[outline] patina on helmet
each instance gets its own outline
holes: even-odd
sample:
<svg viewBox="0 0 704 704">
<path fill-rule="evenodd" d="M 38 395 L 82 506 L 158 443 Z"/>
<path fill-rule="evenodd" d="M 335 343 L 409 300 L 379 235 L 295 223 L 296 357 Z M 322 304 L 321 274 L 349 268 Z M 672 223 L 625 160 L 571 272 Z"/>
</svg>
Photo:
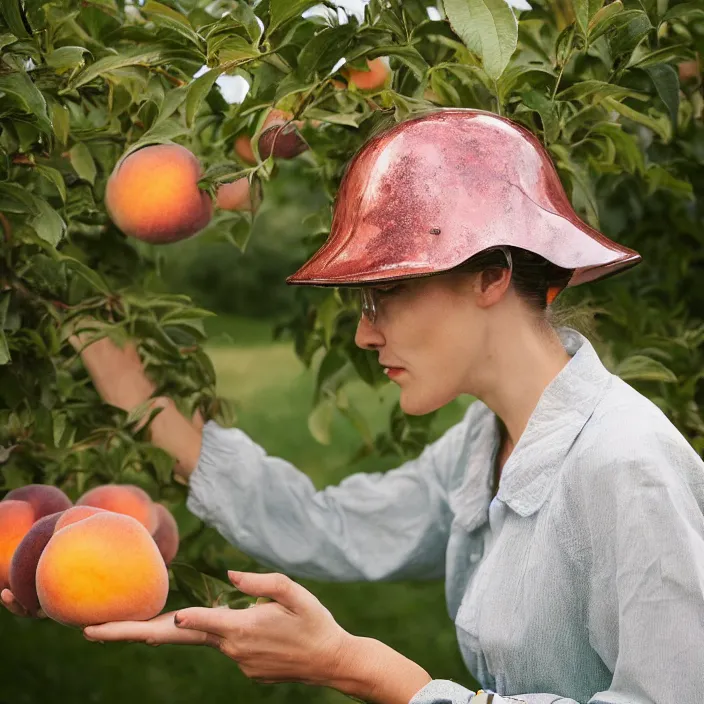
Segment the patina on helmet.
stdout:
<svg viewBox="0 0 704 704">
<path fill-rule="evenodd" d="M 547 150 L 529 130 L 512 121 L 484 110 L 444 108 L 401 122 L 368 140 L 349 163 L 336 199 L 331 231 L 324 245 L 298 271 L 287 279 L 288 284 L 327 286 L 360 286 L 440 273 L 455 268 L 477 254 L 495 247 L 517 247 L 531 252 L 564 269 L 573 270 L 568 286 L 599 279 L 633 266 L 642 259 L 637 252 L 616 243 L 581 220 L 572 208 Z"/>
</svg>

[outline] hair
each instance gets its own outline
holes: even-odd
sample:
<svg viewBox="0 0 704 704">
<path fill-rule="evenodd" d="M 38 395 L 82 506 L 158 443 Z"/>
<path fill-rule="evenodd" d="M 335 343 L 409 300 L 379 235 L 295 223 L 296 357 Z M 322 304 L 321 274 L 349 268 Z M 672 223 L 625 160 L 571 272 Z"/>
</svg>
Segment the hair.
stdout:
<svg viewBox="0 0 704 704">
<path fill-rule="evenodd" d="M 561 308 L 558 322 L 554 313 L 553 302 L 558 293 L 566 287 L 574 271 L 557 266 L 543 257 L 530 251 L 518 247 L 509 246 L 489 249 L 470 258 L 451 271 L 477 273 L 496 268 L 510 268 L 504 249 L 509 250 L 512 262 L 511 285 L 523 302 L 536 314 L 536 318 L 552 327 L 568 317 Z"/>
</svg>

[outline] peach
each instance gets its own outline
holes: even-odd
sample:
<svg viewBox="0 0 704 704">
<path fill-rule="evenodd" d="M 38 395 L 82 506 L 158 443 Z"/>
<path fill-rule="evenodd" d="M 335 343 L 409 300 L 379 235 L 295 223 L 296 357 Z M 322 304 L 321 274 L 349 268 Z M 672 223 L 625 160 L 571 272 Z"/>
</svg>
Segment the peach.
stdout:
<svg viewBox="0 0 704 704">
<path fill-rule="evenodd" d="M 17 500 L 24 501 L 30 504 L 34 510 L 36 520 L 50 514 L 66 510 L 73 505 L 65 493 L 55 486 L 40 484 L 31 484 L 10 491 L 4 498 L 4 500 Z"/>
<path fill-rule="evenodd" d="M 251 140 L 249 136 L 245 134 L 241 134 L 235 139 L 234 148 L 237 155 L 246 163 L 250 165 L 255 165 L 257 161 L 251 146 Z"/>
<path fill-rule="evenodd" d="M 200 162 L 187 148 L 176 144 L 161 144 L 143 147 L 117 163 L 108 181 L 105 194 L 105 204 L 111 219 L 123 233 L 149 243 L 160 244 L 175 242 L 194 235 L 208 224 L 212 216 L 213 204 L 207 192 L 198 188 L 197 183 L 202 174 Z"/>
<path fill-rule="evenodd" d="M 35 520 L 35 512 L 32 506 L 27 502 L 19 500 L 5 499 L 0 504 L 0 590 L 9 586 L 9 579 L 10 567 L 13 556 L 19 544 L 31 528 Z"/>
<path fill-rule="evenodd" d="M 238 211 L 252 211 L 253 207 L 250 192 L 250 185 L 248 179 L 244 177 L 231 182 L 223 184 L 217 189 L 217 207 L 225 210 Z"/>
<path fill-rule="evenodd" d="M 156 531 L 153 536 L 159 550 L 167 566 L 172 562 L 178 551 L 179 545 L 179 533 L 177 523 L 173 516 L 167 508 L 162 505 L 157 503 L 155 506 L 158 518 L 158 526 Z"/>
<path fill-rule="evenodd" d="M 169 582 L 167 568 L 154 540 L 139 521 L 129 516 L 105 511 L 67 526 L 55 533 L 46 546 L 39 560 L 36 575 L 37 592 L 41 608 L 47 616 L 64 625 L 82 627 L 113 621 L 150 619 L 161 612 L 168 596 Z"/>
<path fill-rule="evenodd" d="M 390 76 L 391 72 L 384 58 L 380 57 L 371 60 L 367 60 L 367 65 L 369 70 L 365 71 L 347 67 L 343 67 L 341 71 L 348 81 L 348 83 L 354 84 L 357 89 L 364 91 L 376 90 L 385 86 Z"/>
<path fill-rule="evenodd" d="M 130 516 L 138 520 L 152 535 L 157 527 L 157 515 L 153 502 L 147 493 L 137 486 L 129 485 L 108 484 L 91 489 L 76 501 L 76 506 L 90 506 Z"/>
<path fill-rule="evenodd" d="M 289 159 L 298 155 L 309 148 L 298 132 L 296 122 L 291 122 L 287 124 L 278 124 L 268 128 L 261 134 L 258 145 L 260 155 L 264 160 L 272 154 L 278 158 Z"/>
<path fill-rule="evenodd" d="M 55 525 L 54 532 L 56 532 L 69 525 L 99 513 L 105 512 L 105 509 L 98 508 L 93 506 L 85 505 L 79 505 L 66 510 L 59 518 Z"/>
<path fill-rule="evenodd" d="M 39 519 L 24 536 L 15 551 L 10 565 L 9 576 L 9 586 L 15 598 L 32 616 L 36 616 L 40 606 L 36 589 L 36 571 L 38 562 L 45 547 L 53 535 L 57 522 L 65 512 L 57 512 Z"/>
</svg>

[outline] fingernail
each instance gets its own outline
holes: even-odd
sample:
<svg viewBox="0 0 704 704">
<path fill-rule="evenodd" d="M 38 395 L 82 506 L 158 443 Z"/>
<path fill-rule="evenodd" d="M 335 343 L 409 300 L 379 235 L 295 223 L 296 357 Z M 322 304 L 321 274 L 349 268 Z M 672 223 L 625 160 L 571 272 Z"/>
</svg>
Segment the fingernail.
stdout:
<svg viewBox="0 0 704 704">
<path fill-rule="evenodd" d="M 233 571 L 231 570 L 227 572 L 230 579 L 233 583 L 238 583 L 242 580 L 243 573 L 238 571 Z"/>
<path fill-rule="evenodd" d="M 183 617 L 178 613 L 177 612 L 174 616 L 174 624 L 177 626 L 181 626 L 183 623 Z"/>
</svg>

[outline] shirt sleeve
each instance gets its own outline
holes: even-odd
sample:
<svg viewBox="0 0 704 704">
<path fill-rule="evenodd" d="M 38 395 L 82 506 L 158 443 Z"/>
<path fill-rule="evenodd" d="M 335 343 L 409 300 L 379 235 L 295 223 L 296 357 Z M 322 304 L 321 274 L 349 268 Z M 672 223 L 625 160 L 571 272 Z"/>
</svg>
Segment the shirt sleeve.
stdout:
<svg viewBox="0 0 704 704">
<path fill-rule="evenodd" d="M 217 530 L 225 539 L 262 563 L 298 577 L 337 581 L 368 581 L 413 578 L 442 578 L 445 572 L 445 556 L 451 520 L 444 477 L 457 462 L 466 431 L 464 421 L 452 428 L 415 459 L 385 473 L 359 473 L 348 476 L 340 484 L 317 491 L 309 478 L 286 460 L 270 456 L 240 429 L 224 429 L 211 421 L 204 427 L 202 449 L 197 467 L 191 476 L 187 505 L 189 510 Z"/>
</svg>

